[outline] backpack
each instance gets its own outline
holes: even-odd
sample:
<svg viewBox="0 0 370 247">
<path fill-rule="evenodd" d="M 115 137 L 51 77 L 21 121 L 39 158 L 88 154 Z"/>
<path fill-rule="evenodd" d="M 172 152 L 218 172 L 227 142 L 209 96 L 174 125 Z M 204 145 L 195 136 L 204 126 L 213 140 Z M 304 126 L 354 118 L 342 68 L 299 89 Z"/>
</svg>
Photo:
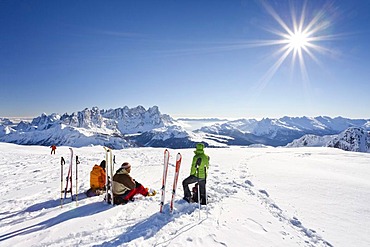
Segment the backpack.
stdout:
<svg viewBox="0 0 370 247">
<path fill-rule="evenodd" d="M 90 189 L 85 192 L 85 195 L 86 193 L 87 197 L 91 197 L 101 195 L 105 192 L 103 191 L 105 190 L 95 189 L 90 188 Z"/>
<path fill-rule="evenodd" d="M 192 191 L 191 201 L 194 202 L 198 202 L 198 183 L 196 183 L 192 189 L 191 193 Z"/>
<path fill-rule="evenodd" d="M 198 183 L 196 183 L 192 189 L 192 191 L 191 202 L 195 202 L 198 203 Z M 200 198 L 201 202 L 202 205 L 206 205 L 207 204 L 205 198 Z"/>
</svg>

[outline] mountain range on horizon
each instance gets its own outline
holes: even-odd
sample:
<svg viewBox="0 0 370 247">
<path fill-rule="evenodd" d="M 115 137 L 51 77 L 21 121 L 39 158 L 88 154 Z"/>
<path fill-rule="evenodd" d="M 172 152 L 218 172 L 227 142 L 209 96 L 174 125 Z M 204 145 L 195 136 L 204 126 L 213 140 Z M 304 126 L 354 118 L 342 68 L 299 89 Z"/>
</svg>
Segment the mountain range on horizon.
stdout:
<svg viewBox="0 0 370 247">
<path fill-rule="evenodd" d="M 324 116 L 314 117 L 284 117 L 276 119 L 270 118 L 264 118 L 260 120 L 252 119 L 241 119 L 229 121 L 225 119 L 212 118 L 200 119 L 193 119 L 185 118 L 175 119 L 167 114 L 162 114 L 157 105 L 146 109 L 142 106 L 131 108 L 126 107 L 106 110 L 95 107 L 70 114 L 65 113 L 62 115 L 55 113 L 49 115 L 43 114 L 29 121 L 21 121 L 17 123 L 8 118 L 0 118 L 0 141 L 26 145 L 41 145 L 48 146 L 53 144 L 61 146 L 65 145 L 75 147 L 98 145 L 106 146 L 116 149 L 120 149 L 128 147 L 160 147 L 183 148 L 194 147 L 195 143 L 202 142 L 211 147 L 226 147 L 232 145 L 249 146 L 253 145 L 276 146 L 329 146 L 351 151 L 367 152 L 369 148 L 370 119 L 352 119 L 340 117 L 333 118 Z M 186 128 L 195 123 L 200 128 Z"/>
</svg>

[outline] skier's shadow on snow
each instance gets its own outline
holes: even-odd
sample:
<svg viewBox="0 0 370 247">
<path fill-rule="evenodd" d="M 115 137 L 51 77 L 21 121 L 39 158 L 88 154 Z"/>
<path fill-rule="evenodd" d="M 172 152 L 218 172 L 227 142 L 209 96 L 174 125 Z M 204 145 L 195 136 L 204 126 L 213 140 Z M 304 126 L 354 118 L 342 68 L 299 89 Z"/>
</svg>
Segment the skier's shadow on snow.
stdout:
<svg viewBox="0 0 370 247">
<path fill-rule="evenodd" d="M 29 234 L 41 230 L 51 227 L 74 218 L 84 217 L 105 211 L 111 207 L 101 202 L 96 202 L 94 203 L 88 204 L 68 211 L 61 214 L 53 218 L 44 221 L 34 225 L 17 230 L 6 234 L 0 235 L 0 241 L 6 240 L 16 236 Z"/>
<path fill-rule="evenodd" d="M 190 214 L 194 212 L 197 208 L 197 204 L 191 205 L 188 204 L 183 208 L 178 211 L 175 211 L 173 214 L 169 213 L 169 207 L 170 206 L 166 205 L 163 213 L 156 213 L 151 216 L 132 226 L 128 227 L 126 231 L 116 238 L 111 241 L 103 243 L 100 245 L 94 245 L 94 247 L 109 247 L 118 246 L 125 243 L 128 243 L 138 238 L 143 237 L 144 239 L 148 239 L 154 236 L 158 232 L 166 225 L 174 220 L 174 219 L 179 217 L 184 214 Z"/>
<path fill-rule="evenodd" d="M 24 214 L 25 213 L 35 212 L 40 210 L 45 209 L 53 208 L 57 207 L 61 205 L 61 203 L 60 199 L 56 199 L 58 200 L 50 200 L 45 202 L 39 203 L 32 205 L 25 209 L 11 214 L 4 217 L 0 219 L 1 221 L 7 219 Z M 78 199 L 81 200 L 87 197 L 85 193 L 79 193 L 78 195 Z M 73 202 L 71 199 L 72 198 L 67 198 L 64 202 L 63 206 L 64 205 Z M 23 219 L 21 217 L 20 219 L 13 221 L 12 224 L 15 224 L 23 221 Z"/>
</svg>

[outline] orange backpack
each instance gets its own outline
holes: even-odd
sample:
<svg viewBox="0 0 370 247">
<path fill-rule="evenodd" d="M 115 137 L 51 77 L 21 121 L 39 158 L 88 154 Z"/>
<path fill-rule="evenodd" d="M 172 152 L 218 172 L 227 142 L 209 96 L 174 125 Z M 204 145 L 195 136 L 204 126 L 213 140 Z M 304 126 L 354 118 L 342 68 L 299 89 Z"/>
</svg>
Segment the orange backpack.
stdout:
<svg viewBox="0 0 370 247">
<path fill-rule="evenodd" d="M 95 164 L 91 172 L 90 173 L 90 187 L 93 189 L 102 189 L 105 187 L 106 183 L 106 174 L 105 170 L 101 167 Z"/>
</svg>

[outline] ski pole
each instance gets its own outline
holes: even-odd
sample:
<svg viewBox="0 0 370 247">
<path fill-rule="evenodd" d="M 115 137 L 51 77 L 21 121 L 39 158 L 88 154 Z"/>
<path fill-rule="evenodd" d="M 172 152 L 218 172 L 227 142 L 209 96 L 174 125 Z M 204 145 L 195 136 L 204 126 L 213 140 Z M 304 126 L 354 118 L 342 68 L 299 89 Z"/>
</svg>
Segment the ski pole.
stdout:
<svg viewBox="0 0 370 247">
<path fill-rule="evenodd" d="M 108 205 L 109 203 L 109 193 L 108 188 L 109 184 L 108 180 L 109 182 L 108 170 L 109 172 L 108 165 L 108 155 L 109 149 L 105 147 L 104 146 L 105 151 L 105 155 L 106 169 L 106 201 Z"/>
<path fill-rule="evenodd" d="M 200 184 L 199 171 L 199 167 L 201 163 L 201 158 L 198 158 L 196 162 L 197 175 L 198 181 L 198 200 L 199 216 L 199 221 L 201 218 L 201 214 L 200 212 L 201 208 L 200 204 L 201 206 L 200 201 Z"/>
<path fill-rule="evenodd" d="M 63 157 L 61 157 L 61 198 L 60 205 L 62 209 L 63 201 L 63 191 L 64 193 L 63 188 L 63 166 L 65 163 L 65 161 Z"/>
<path fill-rule="evenodd" d="M 111 205 L 114 205 L 113 191 L 112 187 L 113 183 L 113 155 L 112 150 L 108 150 L 110 151 L 110 167 L 109 165 L 110 169 L 110 189 L 111 201 Z"/>
<path fill-rule="evenodd" d="M 76 197 L 75 195 L 76 199 L 76 207 L 78 204 L 78 164 L 80 163 L 77 154 L 76 157 Z"/>
<path fill-rule="evenodd" d="M 198 181 L 198 200 L 199 216 L 199 220 L 201 219 L 201 215 L 200 210 L 201 212 L 200 196 L 200 184 L 199 173 L 199 169 L 197 166 Z"/>
<path fill-rule="evenodd" d="M 206 218 L 208 218 L 208 199 L 206 186 L 207 176 L 207 168 L 205 165 L 204 169 L 205 175 L 205 182 L 204 191 L 205 195 L 206 211 Z"/>
<path fill-rule="evenodd" d="M 70 187 L 69 191 L 71 195 L 71 199 L 73 202 L 72 182 L 72 178 L 73 170 L 72 172 L 73 160 L 73 150 L 74 149 L 70 148 L 71 153 L 70 166 L 70 172 L 69 177 Z"/>
</svg>

